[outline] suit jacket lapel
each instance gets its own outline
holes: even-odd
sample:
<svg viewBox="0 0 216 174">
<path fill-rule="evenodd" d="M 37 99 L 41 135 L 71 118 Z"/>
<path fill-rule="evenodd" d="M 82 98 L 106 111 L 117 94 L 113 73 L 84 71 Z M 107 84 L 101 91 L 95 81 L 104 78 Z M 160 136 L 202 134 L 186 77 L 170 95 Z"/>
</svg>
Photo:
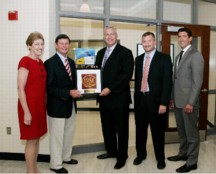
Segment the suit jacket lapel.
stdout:
<svg viewBox="0 0 216 174">
<path fill-rule="evenodd" d="M 158 59 L 157 56 L 158 58 L 158 52 L 156 51 L 152 59 L 149 70 L 149 76 L 151 72 Z"/>
<path fill-rule="evenodd" d="M 115 59 L 115 54 L 116 56 L 119 51 L 120 45 L 117 43 L 116 47 L 114 48 L 107 61 L 106 62 L 105 67 L 107 63 L 108 64 L 114 57 Z M 105 49 L 105 51 L 106 51 L 106 50 Z M 104 51 L 104 53 L 105 53 L 105 52 Z"/>
<path fill-rule="evenodd" d="M 106 49 L 106 47 L 104 47 L 101 52 L 101 53 L 97 55 L 98 57 L 98 66 L 99 64 L 101 68 L 102 66 L 102 64 L 105 53 Z"/>
<path fill-rule="evenodd" d="M 178 67 L 176 67 L 176 74 L 181 67 L 181 65 L 184 63 L 185 60 L 187 60 L 187 58 L 189 55 L 192 49 L 194 48 L 191 47 L 185 52 L 185 54 L 182 56 L 180 63 L 178 64 Z M 177 59 L 176 59 L 178 61 L 178 57 L 179 57 L 179 55 L 177 56 Z M 176 63 L 178 63 L 176 62 Z M 177 65 L 177 64 L 176 65 Z"/>
<path fill-rule="evenodd" d="M 142 62 L 138 64 L 139 66 L 139 70 L 138 74 L 140 77 L 140 81 L 142 81 L 143 72 L 144 62 L 144 55 L 146 54 L 139 55 L 141 56 L 140 62 Z M 140 88 L 141 88 L 141 87 L 140 86 Z"/>
<path fill-rule="evenodd" d="M 66 73 L 68 77 L 69 77 L 69 76 L 63 63 L 57 53 L 56 56 L 56 60 L 58 65 L 60 69 Z M 70 65 L 70 64 L 69 63 L 69 65 Z"/>
</svg>

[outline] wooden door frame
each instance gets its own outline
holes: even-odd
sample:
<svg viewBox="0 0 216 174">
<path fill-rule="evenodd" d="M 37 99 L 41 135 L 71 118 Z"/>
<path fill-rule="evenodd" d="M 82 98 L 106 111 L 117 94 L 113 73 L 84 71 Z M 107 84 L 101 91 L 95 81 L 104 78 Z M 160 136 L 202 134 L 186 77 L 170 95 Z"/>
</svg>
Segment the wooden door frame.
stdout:
<svg viewBox="0 0 216 174">
<path fill-rule="evenodd" d="M 209 78 L 209 64 L 210 44 L 210 26 L 202 25 L 181 24 L 171 23 L 162 23 L 161 26 L 161 31 L 162 35 L 161 42 L 161 48 L 162 52 L 169 54 L 170 54 L 170 49 L 171 35 L 177 35 L 177 30 L 176 32 L 175 28 L 182 27 L 186 27 L 192 30 L 193 36 L 194 37 L 201 37 L 201 52 L 203 56 L 205 61 L 204 70 L 204 75 L 203 84 L 201 89 L 200 100 L 200 106 L 199 127 L 198 125 L 199 130 L 203 130 L 206 131 L 207 127 L 207 121 L 208 101 L 208 96 L 209 82 L 208 84 Z M 169 120 L 167 116 L 167 127 L 166 132 L 170 132 L 177 131 L 177 129 L 175 128 L 169 128 Z M 168 31 L 168 25 L 170 28 L 170 26 L 174 28 L 173 31 Z M 206 134 L 205 137 L 206 139 Z"/>
</svg>

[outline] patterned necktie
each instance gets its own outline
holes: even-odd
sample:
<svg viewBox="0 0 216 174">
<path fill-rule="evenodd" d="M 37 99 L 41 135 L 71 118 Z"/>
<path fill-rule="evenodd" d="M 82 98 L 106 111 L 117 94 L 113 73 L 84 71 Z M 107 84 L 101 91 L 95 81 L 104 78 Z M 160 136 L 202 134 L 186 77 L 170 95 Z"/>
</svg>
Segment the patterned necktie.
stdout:
<svg viewBox="0 0 216 174">
<path fill-rule="evenodd" d="M 111 49 L 109 48 L 107 48 L 105 53 L 104 56 L 102 65 L 102 69 L 105 65 L 107 60 L 108 60 L 110 53 Z"/>
<path fill-rule="evenodd" d="M 72 80 L 72 77 L 70 68 L 67 58 L 65 60 L 65 67 L 68 74 L 71 80 Z"/>
<path fill-rule="evenodd" d="M 147 83 L 149 71 L 150 63 L 150 56 L 148 55 L 147 54 L 145 63 L 144 67 L 142 80 L 141 85 L 141 91 L 146 92 L 147 90 Z"/>
</svg>

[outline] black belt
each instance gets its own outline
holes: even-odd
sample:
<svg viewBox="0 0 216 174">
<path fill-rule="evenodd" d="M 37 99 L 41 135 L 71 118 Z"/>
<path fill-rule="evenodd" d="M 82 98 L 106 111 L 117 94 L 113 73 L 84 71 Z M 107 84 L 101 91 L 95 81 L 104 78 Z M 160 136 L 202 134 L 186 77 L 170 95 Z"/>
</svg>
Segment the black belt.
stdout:
<svg viewBox="0 0 216 174">
<path fill-rule="evenodd" d="M 149 95 L 151 93 L 149 92 L 142 92 L 143 95 Z"/>
</svg>

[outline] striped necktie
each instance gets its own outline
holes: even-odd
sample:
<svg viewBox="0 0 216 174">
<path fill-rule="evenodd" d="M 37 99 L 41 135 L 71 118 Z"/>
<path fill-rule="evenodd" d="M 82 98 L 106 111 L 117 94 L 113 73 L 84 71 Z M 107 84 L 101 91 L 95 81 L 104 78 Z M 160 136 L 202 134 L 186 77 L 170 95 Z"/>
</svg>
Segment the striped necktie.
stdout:
<svg viewBox="0 0 216 174">
<path fill-rule="evenodd" d="M 65 67 L 68 74 L 70 78 L 70 80 L 72 80 L 72 76 L 69 64 L 67 57 L 65 60 Z"/>
</svg>

